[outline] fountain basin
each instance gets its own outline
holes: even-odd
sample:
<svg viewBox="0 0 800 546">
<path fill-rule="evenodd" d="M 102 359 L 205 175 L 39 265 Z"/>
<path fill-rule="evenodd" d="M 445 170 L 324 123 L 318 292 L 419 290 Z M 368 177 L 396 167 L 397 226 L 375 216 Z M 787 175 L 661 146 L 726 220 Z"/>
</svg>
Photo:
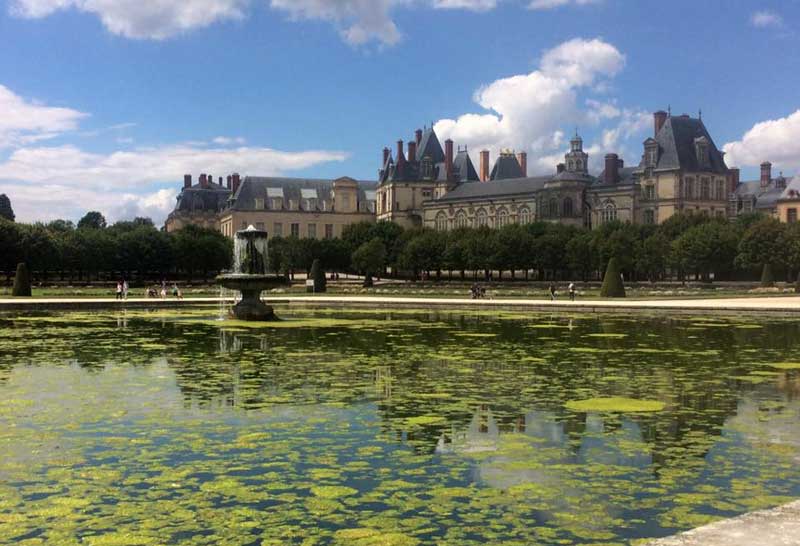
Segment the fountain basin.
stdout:
<svg viewBox="0 0 800 546">
<path fill-rule="evenodd" d="M 232 308 L 231 313 L 236 319 L 248 321 L 260 321 L 277 320 L 273 308 L 262 302 L 260 296 L 262 291 L 273 288 L 286 285 L 287 283 L 285 276 L 274 274 L 240 274 L 221 274 L 216 278 L 216 282 L 226 288 L 239 291 L 242 296 L 241 300 Z"/>
</svg>

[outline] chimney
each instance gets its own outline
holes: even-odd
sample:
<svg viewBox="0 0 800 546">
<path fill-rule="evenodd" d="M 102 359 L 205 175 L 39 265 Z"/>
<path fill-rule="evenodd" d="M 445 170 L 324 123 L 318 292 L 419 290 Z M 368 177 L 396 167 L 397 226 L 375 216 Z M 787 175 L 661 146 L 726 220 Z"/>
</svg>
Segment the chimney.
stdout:
<svg viewBox="0 0 800 546">
<path fill-rule="evenodd" d="M 734 193 L 740 182 L 740 168 L 730 168 L 730 193 Z"/>
<path fill-rule="evenodd" d="M 384 147 L 382 156 L 383 158 L 381 166 L 384 167 L 386 164 L 388 160 L 390 154 L 390 150 L 388 147 Z"/>
<path fill-rule="evenodd" d="M 623 167 L 624 169 L 624 160 L 620 158 L 619 160 L 618 158 L 618 168 L 620 171 Z"/>
<path fill-rule="evenodd" d="M 237 194 L 236 193 L 239 188 L 240 184 L 240 176 L 237 172 L 232 175 L 232 190 L 233 194 Z"/>
<path fill-rule="evenodd" d="M 201 174 L 199 177 L 199 184 L 201 188 L 206 188 L 207 186 L 207 178 L 206 174 Z"/>
<path fill-rule="evenodd" d="M 617 154 L 611 153 L 605 155 L 605 160 L 604 183 L 608 185 L 616 184 L 619 179 L 619 158 Z"/>
<path fill-rule="evenodd" d="M 397 156 L 395 159 L 395 169 L 401 180 L 404 175 L 405 165 L 406 162 L 405 157 L 403 150 L 403 140 L 397 140 Z"/>
<path fill-rule="evenodd" d="M 770 162 L 763 162 L 760 166 L 761 169 L 760 184 L 762 188 L 769 186 L 771 179 L 771 166 L 772 166 Z"/>
<path fill-rule="evenodd" d="M 517 159 L 520 166 L 523 177 L 527 177 L 527 152 L 519 152 L 517 155 Z"/>
<path fill-rule="evenodd" d="M 211 186 L 212 183 L 213 185 L 214 179 L 213 175 L 209 174 L 207 177 L 206 186 L 207 188 Z"/>
<path fill-rule="evenodd" d="M 446 178 L 448 181 L 452 180 L 453 172 L 453 141 L 448 138 L 445 142 L 445 160 Z"/>
<path fill-rule="evenodd" d="M 489 161 L 490 159 L 488 150 L 482 150 L 480 153 L 480 170 L 479 177 L 482 182 L 485 182 L 489 180 Z"/>
<path fill-rule="evenodd" d="M 557 174 L 559 174 L 565 171 L 565 165 L 564 163 L 560 163 L 558 164 L 557 165 Z"/>
<path fill-rule="evenodd" d="M 661 110 L 654 113 L 654 136 L 656 136 L 666 121 L 668 116 L 667 112 Z"/>
<path fill-rule="evenodd" d="M 184 177 L 184 188 L 190 188 L 192 184 L 192 175 L 190 174 L 185 174 Z"/>
<path fill-rule="evenodd" d="M 395 160 L 395 164 L 400 162 L 400 158 L 403 157 L 404 159 L 403 146 L 403 140 L 398 140 L 397 143 L 397 152 Z"/>
<path fill-rule="evenodd" d="M 423 132 L 420 128 L 415 131 L 415 142 L 418 147 L 421 142 Z"/>
<path fill-rule="evenodd" d="M 409 141 L 408 144 L 408 161 L 411 162 L 416 161 L 416 153 L 417 143 L 414 141 Z"/>
<path fill-rule="evenodd" d="M 227 185 L 227 189 L 230 190 L 232 187 L 232 176 L 230 175 L 228 175 L 226 181 Z"/>
</svg>

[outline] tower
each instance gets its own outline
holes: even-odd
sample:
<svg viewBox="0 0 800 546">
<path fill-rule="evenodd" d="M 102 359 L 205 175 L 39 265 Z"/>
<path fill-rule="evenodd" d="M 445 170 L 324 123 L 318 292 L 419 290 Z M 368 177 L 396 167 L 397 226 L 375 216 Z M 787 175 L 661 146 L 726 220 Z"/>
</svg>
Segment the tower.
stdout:
<svg viewBox="0 0 800 546">
<path fill-rule="evenodd" d="M 570 141 L 570 150 L 565 156 L 566 171 L 571 173 L 588 174 L 588 154 L 582 150 L 583 141 L 576 131 L 575 135 Z"/>
</svg>

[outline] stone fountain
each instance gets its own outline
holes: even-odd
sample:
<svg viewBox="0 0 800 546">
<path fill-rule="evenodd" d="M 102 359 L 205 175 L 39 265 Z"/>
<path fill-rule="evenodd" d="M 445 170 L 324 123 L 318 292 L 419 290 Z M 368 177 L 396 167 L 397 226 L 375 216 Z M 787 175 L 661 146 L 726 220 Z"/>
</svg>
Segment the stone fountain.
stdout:
<svg viewBox="0 0 800 546">
<path fill-rule="evenodd" d="M 220 275 L 216 278 L 217 283 L 229 289 L 236 290 L 241 293 L 241 300 L 232 308 L 231 313 L 236 319 L 250 321 L 258 321 L 277 320 L 273 308 L 261 302 L 260 294 L 264 290 L 286 284 L 285 276 L 268 273 L 268 232 L 257 229 L 251 225 L 247 229 L 236 232 L 234 240 L 234 263 L 233 272 Z"/>
</svg>

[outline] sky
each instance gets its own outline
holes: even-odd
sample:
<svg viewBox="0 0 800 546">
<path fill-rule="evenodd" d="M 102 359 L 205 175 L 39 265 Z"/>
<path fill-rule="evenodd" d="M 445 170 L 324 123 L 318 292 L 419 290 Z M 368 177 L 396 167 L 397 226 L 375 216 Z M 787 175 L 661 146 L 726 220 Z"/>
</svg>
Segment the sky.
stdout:
<svg viewBox="0 0 800 546">
<path fill-rule="evenodd" d="M 185 174 L 244 175 L 376 179 L 382 148 L 413 137 L 414 129 L 433 124 L 441 139 L 452 138 L 457 146 L 467 145 L 476 164 L 479 149 L 528 151 L 529 175 L 552 173 L 576 130 L 582 135 L 594 173 L 600 172 L 603 154 L 615 151 L 629 164 L 639 163 L 644 139 L 653 133 L 652 111 L 661 109 L 701 116 L 730 167 L 741 167 L 743 180 L 757 178 L 758 164 L 767 159 L 787 175 L 800 173 L 799 0 L 180 0 L 0 0 L 0 192 L 9 196 L 19 221 L 77 220 L 88 210 L 101 210 L 111 222 L 146 215 L 161 223 L 173 208 Z"/>
</svg>

